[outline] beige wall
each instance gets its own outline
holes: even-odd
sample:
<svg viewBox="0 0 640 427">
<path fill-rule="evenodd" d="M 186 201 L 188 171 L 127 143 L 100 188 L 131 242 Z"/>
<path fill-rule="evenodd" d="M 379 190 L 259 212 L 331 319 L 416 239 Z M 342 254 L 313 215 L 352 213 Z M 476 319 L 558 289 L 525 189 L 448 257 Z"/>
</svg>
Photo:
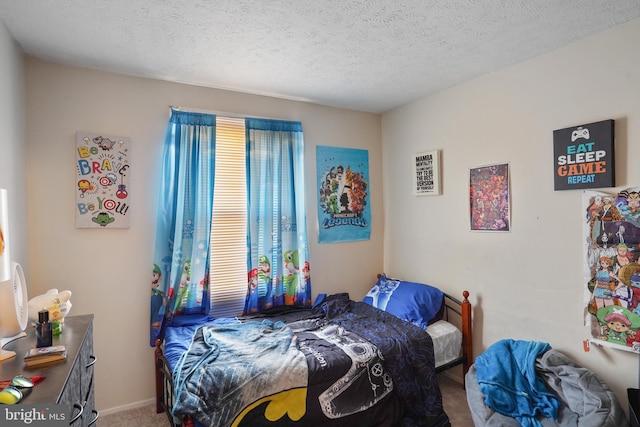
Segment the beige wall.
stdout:
<svg viewBox="0 0 640 427">
<path fill-rule="evenodd" d="M 7 189 L 9 222 L 10 226 L 10 249 L 12 261 L 19 262 L 24 268 L 28 279 L 28 261 L 27 257 L 28 245 L 28 228 L 25 220 L 27 212 L 27 175 L 25 170 L 26 158 L 26 150 L 24 130 L 25 120 L 23 62 L 21 51 L 13 41 L 3 23 L 0 22 L 0 130 L 0 188 Z"/>
<path fill-rule="evenodd" d="M 301 121 L 305 135 L 307 206 L 314 294 L 348 291 L 356 298 L 362 298 L 375 279 L 375 274 L 382 268 L 383 238 L 380 116 L 296 102 L 63 66 L 32 59 L 26 59 L 29 218 L 31 275 L 30 290 L 32 296 L 53 287 L 72 290 L 73 314 L 93 313 L 95 317 L 96 395 L 98 409 L 107 411 L 138 404 L 154 396 L 153 353 L 148 344 L 148 307 L 154 238 L 155 214 L 162 144 L 169 115 L 169 105 L 198 109 Z M 75 172 L 75 135 L 78 130 L 131 137 L 130 229 L 105 230 L 74 228 Z M 372 239 L 364 242 L 319 245 L 317 241 L 315 162 L 315 145 L 326 145 L 369 149 L 372 214 Z"/>
<path fill-rule="evenodd" d="M 638 387 L 638 354 L 593 346 L 589 354 L 583 351 L 582 341 L 591 335 L 583 325 L 584 295 L 582 222 L 584 218 L 580 190 L 554 191 L 553 130 L 608 119 L 615 119 L 616 176 L 618 187 L 609 191 L 640 185 L 640 101 L 640 51 L 636 48 L 640 35 L 640 19 L 531 60 L 518 64 L 384 114 L 382 122 L 385 216 L 385 269 L 390 274 L 434 284 L 456 295 L 468 288 L 475 307 L 475 333 L 474 350 L 477 355 L 498 339 L 508 338 L 544 341 L 602 375 L 626 406 L 626 387 Z M 510 163 L 511 183 L 512 231 L 508 233 L 469 232 L 468 172 L 471 167 L 503 162 Z M 411 155 L 430 149 L 442 149 L 443 195 L 416 197 L 411 194 Z"/>
</svg>

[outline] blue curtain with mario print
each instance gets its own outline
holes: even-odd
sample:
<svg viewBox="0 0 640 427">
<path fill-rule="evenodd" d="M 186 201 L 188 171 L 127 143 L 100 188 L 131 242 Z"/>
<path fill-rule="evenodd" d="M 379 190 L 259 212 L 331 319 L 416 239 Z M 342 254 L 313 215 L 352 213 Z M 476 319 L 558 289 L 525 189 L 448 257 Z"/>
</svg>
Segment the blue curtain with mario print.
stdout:
<svg viewBox="0 0 640 427">
<path fill-rule="evenodd" d="M 244 312 L 253 313 L 284 305 L 307 307 L 311 305 L 311 288 L 305 208 L 304 187 L 304 148 L 302 126 L 299 122 L 246 118 L 248 219 L 248 289 Z"/>
<path fill-rule="evenodd" d="M 174 314 L 209 313 L 208 283 L 209 244 L 214 188 L 215 158 L 215 115 L 172 110 L 165 139 L 162 163 L 153 270 L 152 277 L 150 313 L 151 335 L 150 343 L 153 347 L 158 334 L 167 307 Z"/>
</svg>

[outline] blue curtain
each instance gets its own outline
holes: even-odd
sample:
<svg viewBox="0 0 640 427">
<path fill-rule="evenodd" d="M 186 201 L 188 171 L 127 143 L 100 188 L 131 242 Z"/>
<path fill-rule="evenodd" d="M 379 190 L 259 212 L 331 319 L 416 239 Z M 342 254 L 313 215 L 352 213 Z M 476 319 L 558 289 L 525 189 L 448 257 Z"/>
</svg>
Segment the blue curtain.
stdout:
<svg viewBox="0 0 640 427">
<path fill-rule="evenodd" d="M 151 343 L 153 347 L 168 305 L 172 314 L 209 313 L 208 285 L 209 243 L 214 187 L 215 159 L 215 115 L 172 110 L 165 139 L 159 199 L 151 295 Z"/>
<path fill-rule="evenodd" d="M 302 125 L 298 122 L 246 118 L 247 159 L 248 229 L 248 289 L 244 313 L 254 313 L 282 305 L 311 306 L 311 286 L 305 211 L 304 188 L 304 149 Z"/>
</svg>

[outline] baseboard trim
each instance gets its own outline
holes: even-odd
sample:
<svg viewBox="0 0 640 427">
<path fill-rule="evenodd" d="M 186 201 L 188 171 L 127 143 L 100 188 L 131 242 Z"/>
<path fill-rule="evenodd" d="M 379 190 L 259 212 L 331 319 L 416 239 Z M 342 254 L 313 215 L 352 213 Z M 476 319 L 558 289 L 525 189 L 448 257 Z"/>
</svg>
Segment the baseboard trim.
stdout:
<svg viewBox="0 0 640 427">
<path fill-rule="evenodd" d="M 100 410 L 100 415 L 107 415 L 116 413 L 128 410 L 135 409 L 152 405 L 155 405 L 157 399 L 149 399 L 147 400 L 135 402 L 120 406 L 108 409 Z"/>
</svg>

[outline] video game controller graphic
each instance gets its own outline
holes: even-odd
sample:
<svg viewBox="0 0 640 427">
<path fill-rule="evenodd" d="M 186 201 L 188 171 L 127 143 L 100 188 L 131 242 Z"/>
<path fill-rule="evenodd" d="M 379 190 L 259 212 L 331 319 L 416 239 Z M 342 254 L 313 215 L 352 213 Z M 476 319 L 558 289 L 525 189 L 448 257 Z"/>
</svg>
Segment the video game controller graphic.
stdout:
<svg viewBox="0 0 640 427">
<path fill-rule="evenodd" d="M 589 130 L 586 128 L 578 127 L 578 129 L 574 130 L 572 133 L 571 141 L 574 142 L 579 138 L 589 139 L 590 135 Z"/>
<path fill-rule="evenodd" d="M 319 402 L 323 412 L 329 419 L 337 419 L 370 408 L 394 389 L 391 376 L 385 369 L 382 356 L 376 346 L 340 326 L 330 325 L 313 334 L 341 348 L 352 361 L 352 365 L 346 374 L 334 383 L 318 397 Z M 351 393 L 344 393 L 352 387 L 361 392 L 355 395 Z"/>
</svg>

